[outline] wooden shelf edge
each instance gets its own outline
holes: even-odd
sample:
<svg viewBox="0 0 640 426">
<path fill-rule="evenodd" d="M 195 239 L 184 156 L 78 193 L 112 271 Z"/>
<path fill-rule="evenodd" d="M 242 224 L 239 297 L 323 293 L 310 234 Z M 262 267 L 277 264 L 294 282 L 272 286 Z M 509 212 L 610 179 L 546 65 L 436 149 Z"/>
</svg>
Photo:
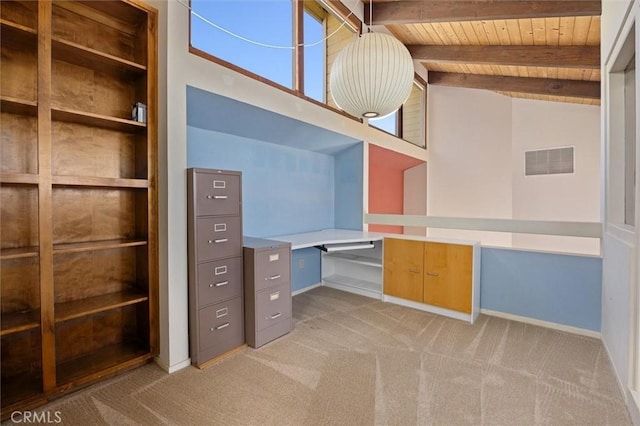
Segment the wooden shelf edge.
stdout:
<svg viewBox="0 0 640 426">
<path fill-rule="evenodd" d="M 10 96 L 2 95 L 0 98 L 0 111 L 8 113 L 13 113 L 18 114 L 29 115 L 33 116 L 37 115 L 37 102 L 29 100 L 12 97 Z"/>
<path fill-rule="evenodd" d="M 68 122 L 87 125 L 105 128 L 109 129 L 133 132 L 142 131 L 147 128 L 147 124 L 133 120 L 80 111 L 57 106 L 52 108 L 51 112 L 53 120 Z"/>
<path fill-rule="evenodd" d="M 39 247 L 35 246 L 28 247 L 14 248 L 4 249 L 0 250 L 0 260 L 7 260 L 23 258 L 36 257 L 39 255 Z"/>
<path fill-rule="evenodd" d="M 31 28 L 2 18 L 0 18 L 0 27 L 2 31 L 7 30 L 19 31 L 36 37 L 37 33 L 36 29 Z"/>
<path fill-rule="evenodd" d="M 39 181 L 39 177 L 35 174 L 19 173 L 0 173 L 0 183 L 7 184 L 18 184 L 37 185 Z"/>
<path fill-rule="evenodd" d="M 129 292 L 112 293 L 100 296 L 91 297 L 74 301 L 58 303 L 55 304 L 55 322 L 57 323 L 92 315 L 110 310 L 148 301 L 149 298 L 147 294 L 139 293 L 128 291 Z"/>
<path fill-rule="evenodd" d="M 95 177 L 91 176 L 59 176 L 52 176 L 52 185 L 75 186 L 106 187 L 121 188 L 135 188 L 144 189 L 149 188 L 149 181 L 146 179 L 118 178 Z"/>
<path fill-rule="evenodd" d="M 106 68 L 118 71 L 118 70 L 142 74 L 147 71 L 147 66 L 94 49 L 66 40 L 54 37 L 52 41 L 53 58 L 95 69 Z"/>
<path fill-rule="evenodd" d="M 95 241 L 71 243 L 57 244 L 54 245 L 53 250 L 54 254 L 59 254 L 83 252 L 89 251 L 106 250 L 110 249 L 143 246 L 148 244 L 147 239 L 124 239 L 120 240 L 113 240 Z"/>
<path fill-rule="evenodd" d="M 1 325 L 0 336 L 3 337 L 12 334 L 35 329 L 40 327 L 39 316 L 39 311 L 35 310 L 28 310 L 28 311 L 4 314 L 1 315 Z"/>
</svg>

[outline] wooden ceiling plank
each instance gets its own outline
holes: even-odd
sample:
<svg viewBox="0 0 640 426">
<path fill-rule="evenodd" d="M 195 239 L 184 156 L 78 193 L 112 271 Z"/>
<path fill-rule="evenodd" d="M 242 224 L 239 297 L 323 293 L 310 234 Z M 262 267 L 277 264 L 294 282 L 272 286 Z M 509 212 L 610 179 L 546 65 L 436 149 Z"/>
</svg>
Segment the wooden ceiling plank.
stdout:
<svg viewBox="0 0 640 426">
<path fill-rule="evenodd" d="M 589 29 L 586 42 L 587 45 L 600 45 L 600 34 L 601 30 L 600 25 L 600 17 L 591 17 Z"/>
<path fill-rule="evenodd" d="M 546 45 L 553 46 L 559 46 L 560 26 L 560 18 L 556 17 L 551 17 L 549 18 L 545 18 L 546 36 Z"/>
<path fill-rule="evenodd" d="M 408 45 L 407 47 L 414 60 L 429 61 L 487 64 L 495 64 L 525 66 L 538 66 L 576 68 L 591 68 L 598 69 L 600 65 L 600 49 L 596 47 L 574 46 L 551 47 L 547 46 L 444 46 Z"/>
<path fill-rule="evenodd" d="M 533 34 L 532 19 L 518 19 L 522 41 L 522 45 L 533 45 L 534 43 Z"/>
<path fill-rule="evenodd" d="M 523 43 L 520 29 L 519 20 L 515 20 L 511 19 L 512 20 L 505 20 L 506 25 L 510 40 L 512 45 L 522 45 Z"/>
<path fill-rule="evenodd" d="M 547 45 L 546 36 L 547 36 L 545 18 L 533 18 L 532 21 L 533 36 L 534 40 L 534 45 Z"/>
<path fill-rule="evenodd" d="M 435 22 L 533 18 L 556 16 L 601 16 L 601 2 L 589 0 L 543 1 L 513 0 L 460 0 L 455 2 L 438 0 L 398 0 L 400 1 L 378 2 L 373 3 L 373 25 L 381 25 Z M 368 13 L 364 21 L 370 25 Z"/>
<path fill-rule="evenodd" d="M 560 19 L 560 31 L 558 43 L 561 46 L 566 46 L 573 45 L 573 36 L 576 17 L 564 17 Z"/>
<path fill-rule="evenodd" d="M 573 44 L 580 46 L 586 46 L 587 42 L 589 29 L 591 25 L 591 17 L 577 17 L 575 21 L 574 31 L 573 38 Z"/>
<path fill-rule="evenodd" d="M 459 24 L 462 28 L 466 36 L 469 41 L 468 45 L 480 45 L 481 43 L 474 29 L 472 24 L 469 22 L 460 22 Z"/>
<path fill-rule="evenodd" d="M 429 72 L 428 79 L 428 84 L 481 89 L 496 91 L 511 91 L 521 93 L 529 93 L 553 96 L 568 96 L 581 98 L 600 99 L 600 83 L 583 81 L 550 79 L 540 78 L 531 78 L 496 76 L 462 74 L 433 72 Z"/>
</svg>

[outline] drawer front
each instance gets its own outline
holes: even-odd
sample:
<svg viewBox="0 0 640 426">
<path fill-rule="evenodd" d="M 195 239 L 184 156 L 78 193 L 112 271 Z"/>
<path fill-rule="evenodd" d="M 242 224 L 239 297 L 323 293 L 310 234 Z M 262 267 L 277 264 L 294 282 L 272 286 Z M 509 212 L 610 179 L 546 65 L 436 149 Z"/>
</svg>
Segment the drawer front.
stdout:
<svg viewBox="0 0 640 426">
<path fill-rule="evenodd" d="M 242 304 L 242 299 L 239 297 L 234 299 L 205 308 L 200 309 L 198 313 L 199 325 L 199 351 L 208 351 L 219 348 L 223 352 L 243 343 L 244 330 Z"/>
<path fill-rule="evenodd" d="M 236 175 L 197 173 L 196 178 L 195 204 L 197 216 L 212 215 L 240 215 L 240 176 Z"/>
<path fill-rule="evenodd" d="M 239 257 L 212 262 L 202 263 L 197 266 L 198 270 L 198 306 L 204 306 L 221 301 L 241 296 L 242 292 L 242 259 Z"/>
<path fill-rule="evenodd" d="M 240 217 L 207 217 L 197 219 L 196 234 L 198 250 L 198 261 L 211 260 L 226 257 L 242 256 L 242 235 L 241 230 Z"/>
<path fill-rule="evenodd" d="M 256 252 L 255 267 L 255 287 L 256 291 L 267 288 L 283 284 L 290 284 L 290 249 L 287 247 L 276 249 Z"/>
<path fill-rule="evenodd" d="M 256 328 L 260 331 L 277 323 L 284 320 L 288 320 L 291 316 L 291 291 L 288 283 L 256 293 Z"/>
</svg>

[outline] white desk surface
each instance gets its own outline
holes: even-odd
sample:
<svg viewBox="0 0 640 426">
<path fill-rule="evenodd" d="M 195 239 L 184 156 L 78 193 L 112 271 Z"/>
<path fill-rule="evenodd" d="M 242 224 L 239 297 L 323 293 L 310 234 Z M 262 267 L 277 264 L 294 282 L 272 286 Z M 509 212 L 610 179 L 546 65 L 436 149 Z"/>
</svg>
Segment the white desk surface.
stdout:
<svg viewBox="0 0 640 426">
<path fill-rule="evenodd" d="M 267 239 L 289 242 L 292 244 L 292 250 L 316 246 L 326 244 L 336 244 L 369 241 L 379 241 L 389 234 L 362 231 L 339 229 L 327 229 L 325 230 L 311 232 L 270 237 Z"/>
</svg>

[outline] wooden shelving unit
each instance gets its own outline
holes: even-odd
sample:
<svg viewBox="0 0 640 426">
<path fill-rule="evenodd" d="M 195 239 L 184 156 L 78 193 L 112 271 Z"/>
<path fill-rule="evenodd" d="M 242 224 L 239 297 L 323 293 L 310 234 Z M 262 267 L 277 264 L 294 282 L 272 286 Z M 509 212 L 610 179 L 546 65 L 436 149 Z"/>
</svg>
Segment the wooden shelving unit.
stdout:
<svg viewBox="0 0 640 426">
<path fill-rule="evenodd" d="M 76 387 L 104 379 L 150 361 L 158 351 L 157 310 L 158 275 L 157 254 L 157 11 L 138 0 L 118 0 L 94 2 L 9 0 L 0 2 L 0 47 L 2 51 L 0 97 L 1 140 L 0 149 L 0 209 L 1 351 L 2 420 L 15 410 L 30 409 Z M 147 121 L 132 120 L 131 107 L 137 102 L 147 104 Z"/>
</svg>

